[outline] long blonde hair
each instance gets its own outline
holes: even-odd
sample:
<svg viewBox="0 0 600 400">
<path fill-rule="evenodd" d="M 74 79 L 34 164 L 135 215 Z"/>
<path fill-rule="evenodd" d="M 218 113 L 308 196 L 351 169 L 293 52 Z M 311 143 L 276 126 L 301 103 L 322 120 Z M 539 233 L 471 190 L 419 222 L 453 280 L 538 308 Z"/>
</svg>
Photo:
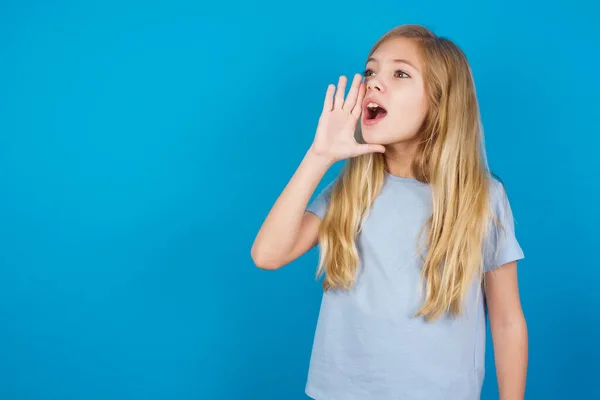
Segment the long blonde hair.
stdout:
<svg viewBox="0 0 600 400">
<path fill-rule="evenodd" d="M 483 242 L 492 217 L 489 195 L 490 175 L 485 154 L 478 104 L 471 69 L 463 52 L 452 41 L 437 36 L 425 27 L 418 25 L 402 25 L 389 31 L 377 41 L 369 53 L 369 57 L 386 40 L 397 37 L 407 37 L 418 43 L 424 66 L 424 78 L 429 105 L 419 136 L 419 143 L 411 168 L 416 179 L 430 185 L 432 196 L 432 214 L 421 231 L 421 235 L 427 229 L 427 252 L 423 262 L 420 289 L 426 282 L 424 303 L 415 315 L 430 320 L 435 320 L 449 311 L 454 316 L 461 314 L 463 301 L 475 278 L 483 279 Z M 355 283 L 359 260 L 356 238 L 368 216 L 370 208 L 383 185 L 386 168 L 383 153 L 371 153 L 348 159 L 332 189 L 328 209 L 319 229 L 320 259 L 316 277 L 324 276 L 323 289 L 348 289 Z"/>
</svg>

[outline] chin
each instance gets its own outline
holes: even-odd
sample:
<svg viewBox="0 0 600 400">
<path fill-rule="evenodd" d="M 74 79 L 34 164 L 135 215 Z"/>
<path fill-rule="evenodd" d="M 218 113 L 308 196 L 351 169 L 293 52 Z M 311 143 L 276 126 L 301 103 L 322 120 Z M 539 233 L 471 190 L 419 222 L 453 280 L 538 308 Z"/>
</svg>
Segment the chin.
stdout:
<svg viewBox="0 0 600 400">
<path fill-rule="evenodd" d="M 362 137 L 365 142 L 369 144 L 379 144 L 384 145 L 393 142 L 393 138 L 385 133 L 390 131 L 388 129 L 387 131 L 383 125 L 367 126 L 361 124 L 361 129 Z"/>
<path fill-rule="evenodd" d="M 390 133 L 390 129 L 385 129 L 384 125 L 379 126 L 361 126 L 362 137 L 365 143 L 371 144 L 386 145 L 402 143 L 411 143 L 417 138 L 417 134 L 399 133 Z"/>
</svg>

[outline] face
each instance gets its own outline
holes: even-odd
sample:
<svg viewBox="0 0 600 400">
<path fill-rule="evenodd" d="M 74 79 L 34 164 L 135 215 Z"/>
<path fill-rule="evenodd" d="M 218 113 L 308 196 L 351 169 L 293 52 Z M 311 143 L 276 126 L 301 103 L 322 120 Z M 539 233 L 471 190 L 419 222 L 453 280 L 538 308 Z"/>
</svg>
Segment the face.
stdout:
<svg viewBox="0 0 600 400">
<path fill-rule="evenodd" d="M 367 62 L 365 72 L 366 91 L 361 119 L 362 136 L 366 143 L 387 144 L 406 142 L 414 140 L 426 115 L 427 109 L 427 101 L 423 77 L 423 67 L 418 48 L 416 43 L 406 38 L 392 38 L 380 45 Z"/>
</svg>

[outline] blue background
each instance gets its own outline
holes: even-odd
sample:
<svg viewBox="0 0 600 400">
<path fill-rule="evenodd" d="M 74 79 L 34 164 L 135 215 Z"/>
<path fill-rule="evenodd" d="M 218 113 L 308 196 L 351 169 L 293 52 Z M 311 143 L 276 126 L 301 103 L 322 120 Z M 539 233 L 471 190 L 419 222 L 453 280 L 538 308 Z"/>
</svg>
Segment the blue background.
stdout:
<svg viewBox="0 0 600 400">
<path fill-rule="evenodd" d="M 598 55 L 600 14 L 590 0 L 553 3 L 532 1 L 332 2 L 211 2 L 175 1 L 163 2 L 126 2 L 8 1 L 0 5 L 0 343 L 0 399 L 305 399 L 304 387 L 321 293 L 314 276 L 318 254 L 316 249 L 282 269 L 271 273 L 254 267 L 249 250 L 264 217 L 295 170 L 312 141 L 327 84 L 337 82 L 338 75 L 362 72 L 365 56 L 376 39 L 393 26 L 418 22 L 453 40 L 466 51 L 473 68 L 481 105 L 490 166 L 505 181 L 517 223 L 517 234 L 527 257 L 520 264 L 520 286 L 531 339 L 527 399 L 576 399 L 594 396 L 599 362 L 600 308 L 598 241 L 599 105 Z M 483 399 L 497 398 L 490 336 Z M 319 188 L 339 172 L 340 162 L 328 172 Z"/>
</svg>

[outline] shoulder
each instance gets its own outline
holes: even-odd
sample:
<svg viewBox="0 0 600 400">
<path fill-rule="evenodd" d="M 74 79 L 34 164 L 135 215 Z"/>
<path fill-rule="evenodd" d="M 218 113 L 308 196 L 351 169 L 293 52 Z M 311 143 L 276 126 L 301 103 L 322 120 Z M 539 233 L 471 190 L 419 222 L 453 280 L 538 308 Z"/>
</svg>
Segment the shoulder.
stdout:
<svg viewBox="0 0 600 400">
<path fill-rule="evenodd" d="M 331 194 L 335 184 L 336 184 L 337 178 L 336 178 L 323 185 L 321 190 L 316 190 L 316 194 L 306 207 L 305 210 L 317 215 L 320 219 L 324 219 L 331 198 Z"/>
<path fill-rule="evenodd" d="M 484 271 L 487 272 L 509 262 L 522 259 L 524 255 L 516 236 L 515 229 L 515 223 L 505 184 L 499 179 L 492 177 L 489 187 L 490 191 L 490 201 L 491 211 L 493 218 L 486 240 L 486 258 L 484 267 Z"/>
<path fill-rule="evenodd" d="M 317 197 L 316 195 L 315 200 L 324 201 L 322 202 L 327 202 L 330 200 L 332 192 L 334 187 L 337 182 L 338 178 L 333 178 L 335 179 L 328 181 L 317 193 Z"/>
<path fill-rule="evenodd" d="M 496 200 L 500 198 L 504 195 L 505 191 L 505 187 L 503 182 L 497 177 L 493 175 L 489 177 L 489 186 L 490 198 L 494 200 Z"/>
<path fill-rule="evenodd" d="M 496 217 L 500 217 L 508 212 L 509 212 L 510 208 L 507 190 L 503 182 L 498 178 L 492 175 L 489 180 L 489 194 L 490 204 L 493 212 Z"/>
</svg>

